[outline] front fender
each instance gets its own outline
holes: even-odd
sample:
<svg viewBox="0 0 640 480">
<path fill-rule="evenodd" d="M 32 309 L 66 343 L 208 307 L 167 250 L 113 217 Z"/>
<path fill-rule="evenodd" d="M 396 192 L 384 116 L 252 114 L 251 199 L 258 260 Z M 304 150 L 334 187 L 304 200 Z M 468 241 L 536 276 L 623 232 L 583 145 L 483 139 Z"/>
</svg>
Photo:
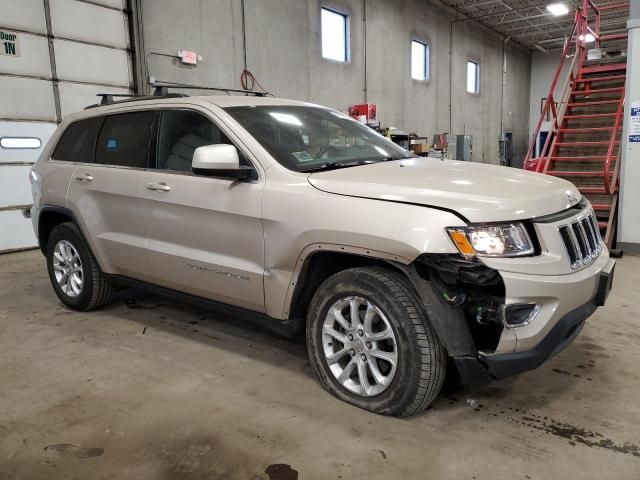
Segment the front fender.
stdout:
<svg viewBox="0 0 640 480">
<path fill-rule="evenodd" d="M 310 254 L 322 248 L 396 262 L 403 264 L 409 264 L 422 253 L 458 253 L 444 229 L 449 226 L 464 226 L 464 222 L 453 213 L 427 207 L 326 193 L 313 188 L 306 182 L 294 182 L 290 180 L 279 189 L 280 182 L 267 184 L 263 199 L 263 221 L 265 241 L 265 288 L 266 310 L 271 317 L 288 319 L 290 301 L 303 263 Z"/>
</svg>

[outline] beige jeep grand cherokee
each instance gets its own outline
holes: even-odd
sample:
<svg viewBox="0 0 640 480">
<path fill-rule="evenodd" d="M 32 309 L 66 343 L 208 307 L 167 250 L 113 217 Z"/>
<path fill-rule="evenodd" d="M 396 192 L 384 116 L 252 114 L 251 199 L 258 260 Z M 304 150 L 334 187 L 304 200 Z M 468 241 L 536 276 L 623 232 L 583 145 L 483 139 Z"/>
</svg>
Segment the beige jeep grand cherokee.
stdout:
<svg viewBox="0 0 640 480">
<path fill-rule="evenodd" d="M 603 305 L 611 285 L 614 264 L 602 242 L 592 208 L 571 183 L 553 177 L 497 166 L 416 157 L 338 111 L 297 101 L 236 95 L 180 98 L 173 96 L 110 102 L 67 117 L 52 138 L 31 173 L 34 201 L 32 217 L 54 290 L 66 307 L 89 311 L 106 303 L 117 286 L 133 285 L 248 315 L 287 335 L 305 330 L 311 364 L 323 386 L 338 398 L 374 412 L 407 417 L 425 409 L 439 393 L 449 358 L 464 383 L 475 384 L 533 369 L 570 344 L 597 306 Z"/>
</svg>

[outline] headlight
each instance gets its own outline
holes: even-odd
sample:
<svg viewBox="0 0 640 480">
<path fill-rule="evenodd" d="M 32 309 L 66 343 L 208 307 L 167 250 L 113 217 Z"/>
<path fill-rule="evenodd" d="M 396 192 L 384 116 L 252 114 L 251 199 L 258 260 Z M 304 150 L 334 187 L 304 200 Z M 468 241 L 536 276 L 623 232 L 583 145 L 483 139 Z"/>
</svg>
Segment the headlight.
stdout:
<svg viewBox="0 0 640 480">
<path fill-rule="evenodd" d="M 508 223 L 491 225 L 447 228 L 447 232 L 458 249 L 464 256 L 510 257 L 530 255 L 535 251 L 533 243 L 523 223 Z"/>
</svg>

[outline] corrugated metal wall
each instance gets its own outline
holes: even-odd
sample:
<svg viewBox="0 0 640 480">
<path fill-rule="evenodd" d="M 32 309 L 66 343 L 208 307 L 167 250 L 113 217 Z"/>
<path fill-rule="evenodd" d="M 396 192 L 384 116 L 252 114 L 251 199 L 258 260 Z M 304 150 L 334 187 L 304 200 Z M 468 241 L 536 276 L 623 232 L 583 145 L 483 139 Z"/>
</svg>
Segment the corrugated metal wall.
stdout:
<svg viewBox="0 0 640 480">
<path fill-rule="evenodd" d="M 35 246 L 36 242 L 29 220 L 24 217 L 23 211 L 31 202 L 28 174 L 31 165 L 37 158 L 42 148 L 8 148 L 2 145 L 1 139 L 16 137 L 37 138 L 44 145 L 60 120 L 66 115 L 98 101 L 96 94 L 100 92 L 129 93 L 133 90 L 133 76 L 126 0 L 0 0 L 0 30 L 18 35 L 19 56 L 0 55 L 0 252 L 10 250 Z"/>
</svg>

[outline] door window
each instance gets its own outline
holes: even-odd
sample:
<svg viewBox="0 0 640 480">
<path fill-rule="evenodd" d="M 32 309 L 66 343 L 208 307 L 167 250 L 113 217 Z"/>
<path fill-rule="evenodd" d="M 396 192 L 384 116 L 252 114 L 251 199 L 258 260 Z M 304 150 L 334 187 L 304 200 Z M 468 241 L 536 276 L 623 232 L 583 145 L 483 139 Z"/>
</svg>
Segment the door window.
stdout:
<svg viewBox="0 0 640 480">
<path fill-rule="evenodd" d="M 96 138 L 103 117 L 95 117 L 77 121 L 69 125 L 63 134 L 56 147 L 52 155 L 53 160 L 57 160 L 86 163 L 92 163 Z"/>
<path fill-rule="evenodd" d="M 157 169 L 187 172 L 192 172 L 192 161 L 195 150 L 202 146 L 218 144 L 233 144 L 226 135 L 206 117 L 198 112 L 187 110 L 167 110 L 162 113 L 157 149 Z"/>
<path fill-rule="evenodd" d="M 99 164 L 139 168 L 146 168 L 147 156 L 154 111 L 149 110 L 137 112 L 111 115 L 106 117 L 98 139 L 95 162 Z"/>
</svg>

